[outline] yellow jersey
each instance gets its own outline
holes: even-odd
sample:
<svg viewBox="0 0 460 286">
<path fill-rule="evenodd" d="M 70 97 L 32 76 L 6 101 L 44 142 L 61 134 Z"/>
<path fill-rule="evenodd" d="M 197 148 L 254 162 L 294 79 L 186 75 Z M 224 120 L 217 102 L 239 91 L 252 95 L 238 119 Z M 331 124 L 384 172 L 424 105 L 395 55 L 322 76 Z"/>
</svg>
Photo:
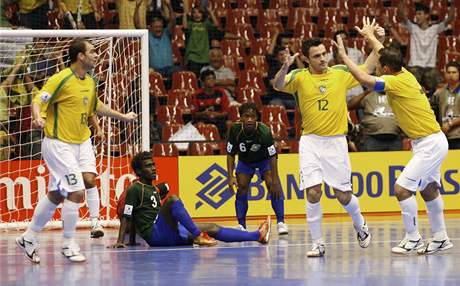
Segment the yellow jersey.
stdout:
<svg viewBox="0 0 460 286">
<path fill-rule="evenodd" d="M 431 108 L 428 99 L 421 86 L 417 81 L 414 75 L 402 67 L 402 71 L 394 75 L 385 75 L 376 78 L 376 84 L 374 88 L 375 91 L 384 91 L 388 98 L 388 102 L 394 113 L 400 127 L 409 138 L 414 139 L 427 136 L 436 133 L 440 131 L 440 127 Z"/>
<path fill-rule="evenodd" d="M 31 12 L 37 8 L 47 3 L 47 0 L 22 0 L 18 2 L 19 4 L 19 12 L 22 14 L 26 14 Z"/>
<path fill-rule="evenodd" d="M 87 74 L 84 79 L 80 79 L 70 68 L 67 68 L 49 78 L 37 96 L 34 97 L 34 101 L 42 105 L 42 110 L 46 110 L 46 121 L 44 131 L 46 137 L 53 138 L 69 143 L 76 144 L 80 144 L 87 140 L 90 136 L 91 132 L 88 126 L 88 117 L 93 115 L 97 107 L 100 102 L 97 97 L 95 80 Z"/>
<path fill-rule="evenodd" d="M 346 135 L 348 129 L 346 95 L 348 90 L 359 84 L 344 65 L 337 65 L 327 69 L 326 73 L 318 74 L 313 74 L 307 69 L 297 69 L 290 72 L 285 79 L 285 85 L 282 91 L 293 95 L 300 111 L 302 122 L 302 135 L 313 134 L 321 136 L 327 136 Z M 365 68 L 365 66 L 360 66 L 360 68 Z"/>
</svg>

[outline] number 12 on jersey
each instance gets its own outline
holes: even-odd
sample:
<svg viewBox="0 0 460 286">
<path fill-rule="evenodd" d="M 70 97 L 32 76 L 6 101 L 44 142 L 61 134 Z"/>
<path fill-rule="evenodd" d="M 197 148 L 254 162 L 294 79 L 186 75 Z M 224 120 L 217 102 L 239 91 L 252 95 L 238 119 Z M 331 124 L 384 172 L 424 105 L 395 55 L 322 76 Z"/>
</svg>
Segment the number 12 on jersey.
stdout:
<svg viewBox="0 0 460 286">
<path fill-rule="evenodd" d="M 318 110 L 321 111 L 327 111 L 328 109 L 328 100 L 322 99 L 317 101 L 318 105 Z"/>
</svg>

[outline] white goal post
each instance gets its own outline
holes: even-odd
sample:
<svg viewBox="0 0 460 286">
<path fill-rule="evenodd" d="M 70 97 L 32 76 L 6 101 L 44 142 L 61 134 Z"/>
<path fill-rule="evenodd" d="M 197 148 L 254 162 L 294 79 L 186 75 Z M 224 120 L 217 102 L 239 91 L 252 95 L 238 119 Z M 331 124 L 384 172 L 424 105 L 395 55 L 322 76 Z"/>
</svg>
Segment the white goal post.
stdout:
<svg viewBox="0 0 460 286">
<path fill-rule="evenodd" d="M 0 231 L 24 228 L 32 218 L 33 210 L 39 199 L 47 193 L 48 172 L 45 164 L 41 157 L 40 145 L 43 135 L 41 131 L 32 130 L 30 126 L 31 118 L 30 106 L 31 100 L 49 76 L 68 66 L 67 51 L 70 42 L 77 38 L 85 38 L 94 45 L 98 53 L 97 62 L 92 74 L 98 83 L 97 92 L 100 99 L 114 109 L 124 113 L 132 111 L 140 115 L 135 123 L 124 123 L 104 117 L 99 118 L 99 123 L 105 134 L 105 140 L 93 139 L 99 175 L 97 180 L 101 201 L 101 209 L 100 214 L 102 225 L 117 225 L 116 208 L 117 198 L 134 177 L 129 169 L 130 159 L 136 152 L 150 150 L 149 72 L 148 61 L 148 30 L 0 30 L 0 205 Z M 78 226 L 89 226 L 88 211 L 85 203 L 80 210 L 81 221 Z M 61 227 L 59 207 L 57 213 L 46 227 Z"/>
</svg>

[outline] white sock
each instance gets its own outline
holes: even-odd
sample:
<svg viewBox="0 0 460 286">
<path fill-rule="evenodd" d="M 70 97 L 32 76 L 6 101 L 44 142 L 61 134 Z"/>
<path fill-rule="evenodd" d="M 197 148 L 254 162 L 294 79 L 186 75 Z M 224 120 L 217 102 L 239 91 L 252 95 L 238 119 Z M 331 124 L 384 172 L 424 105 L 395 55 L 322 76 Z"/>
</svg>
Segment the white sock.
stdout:
<svg viewBox="0 0 460 286">
<path fill-rule="evenodd" d="M 402 217 L 406 232 L 406 238 L 413 240 L 417 240 L 421 237 L 418 231 L 418 219 L 417 214 L 418 208 L 415 196 L 411 196 L 411 197 L 405 200 L 399 202 L 401 209 Z"/>
<path fill-rule="evenodd" d="M 364 219 L 360 211 L 360 207 L 359 202 L 356 196 L 352 194 L 350 202 L 345 206 L 343 206 L 352 219 L 354 225 L 359 228 L 363 226 L 364 224 Z"/>
<path fill-rule="evenodd" d="M 28 228 L 24 234 L 25 239 L 29 241 L 36 238 L 37 234 L 43 229 L 47 222 L 51 219 L 55 212 L 57 205 L 51 202 L 47 196 L 44 196 L 39 202 L 36 207 L 34 213 L 33 218 Z"/>
<path fill-rule="evenodd" d="M 432 232 L 433 238 L 437 240 L 442 240 L 447 238 L 447 236 L 443 212 L 444 204 L 442 197 L 439 195 L 436 199 L 426 202 L 427 212 Z"/>
<path fill-rule="evenodd" d="M 99 195 L 97 187 L 92 187 L 94 188 L 87 189 L 86 192 L 87 197 L 86 195 L 87 204 L 89 209 L 90 217 L 93 226 L 93 222 L 97 222 L 98 216 L 99 218 L 100 202 Z"/>
<path fill-rule="evenodd" d="M 306 209 L 308 226 L 311 236 L 313 243 L 324 243 L 322 237 L 322 215 L 323 217 L 322 209 L 320 203 L 321 202 L 315 203 L 311 203 L 307 201 L 306 205 Z"/>
<path fill-rule="evenodd" d="M 79 218 L 79 210 L 80 204 L 71 201 L 66 199 L 63 204 L 62 211 L 63 228 L 63 232 L 64 238 L 73 238 L 75 234 L 76 226 L 77 222 Z"/>
</svg>

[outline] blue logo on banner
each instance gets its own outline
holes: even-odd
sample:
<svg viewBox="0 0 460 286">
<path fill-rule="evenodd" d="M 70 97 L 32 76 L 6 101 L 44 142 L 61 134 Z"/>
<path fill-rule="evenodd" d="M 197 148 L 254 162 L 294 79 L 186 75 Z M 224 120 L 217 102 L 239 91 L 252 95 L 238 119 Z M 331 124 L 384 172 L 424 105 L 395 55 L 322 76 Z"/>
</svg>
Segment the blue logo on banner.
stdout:
<svg viewBox="0 0 460 286">
<path fill-rule="evenodd" d="M 205 187 L 196 194 L 202 201 L 196 202 L 195 209 L 200 208 L 204 202 L 211 206 L 215 209 L 217 209 L 221 206 L 233 196 L 232 190 L 228 187 L 227 180 L 227 171 L 219 165 L 215 163 L 198 176 L 196 179 L 198 181 Z"/>
</svg>

